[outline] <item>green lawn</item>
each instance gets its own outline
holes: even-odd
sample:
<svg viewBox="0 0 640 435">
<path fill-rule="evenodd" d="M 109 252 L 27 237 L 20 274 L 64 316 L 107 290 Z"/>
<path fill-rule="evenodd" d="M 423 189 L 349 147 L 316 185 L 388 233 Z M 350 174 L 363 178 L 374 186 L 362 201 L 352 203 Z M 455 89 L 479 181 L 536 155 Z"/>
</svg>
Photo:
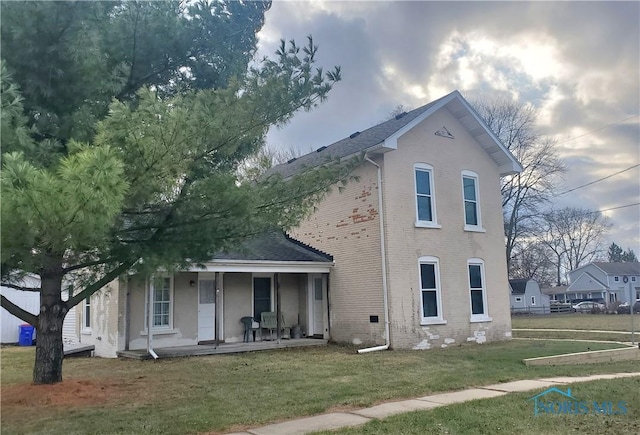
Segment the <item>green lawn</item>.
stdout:
<svg viewBox="0 0 640 435">
<path fill-rule="evenodd" d="M 366 407 L 384 401 L 423 396 L 431 393 L 454 390 L 499 382 L 556 375 L 563 376 L 636 371 L 638 362 L 624 362 L 585 366 L 527 367 L 522 362 L 523 358 L 616 347 L 613 343 L 547 342 L 514 341 L 425 351 L 388 351 L 359 355 L 350 347 L 303 348 L 242 354 L 146 361 L 89 358 L 64 360 L 64 382 L 59 386 L 30 386 L 34 348 L 3 348 L 1 357 L 2 433 L 164 433 L 168 434 L 238 430 L 284 419 L 316 414 L 331 410 Z"/>
<path fill-rule="evenodd" d="M 617 405 L 618 401 L 626 402 L 627 413 L 618 415 L 534 415 L 533 403 L 528 399 L 544 390 L 506 395 L 498 398 L 479 400 L 434 409 L 403 414 L 380 421 L 375 421 L 359 427 L 331 432 L 321 432 L 325 434 L 356 435 L 361 434 L 396 434 L 411 435 L 436 434 L 467 435 L 500 433 L 509 434 L 538 435 L 538 434 L 561 435 L 571 433 L 588 434 L 637 435 L 640 431 L 640 377 L 590 382 L 558 387 L 564 391 L 570 387 L 574 397 L 587 404 L 589 411 L 593 411 L 593 401 L 600 403 L 611 401 Z M 564 401 L 559 395 L 549 396 L 551 401 Z"/>
<path fill-rule="evenodd" d="M 571 313 L 569 314 L 533 315 L 528 316 L 524 315 L 520 315 L 512 316 L 512 328 L 516 329 L 522 328 L 546 329 L 544 328 L 559 329 L 600 330 L 611 331 L 631 331 L 631 315 L 611 315 L 599 314 L 577 313 Z M 635 315 L 633 320 L 635 327 L 635 331 L 640 330 L 640 315 Z"/>
</svg>

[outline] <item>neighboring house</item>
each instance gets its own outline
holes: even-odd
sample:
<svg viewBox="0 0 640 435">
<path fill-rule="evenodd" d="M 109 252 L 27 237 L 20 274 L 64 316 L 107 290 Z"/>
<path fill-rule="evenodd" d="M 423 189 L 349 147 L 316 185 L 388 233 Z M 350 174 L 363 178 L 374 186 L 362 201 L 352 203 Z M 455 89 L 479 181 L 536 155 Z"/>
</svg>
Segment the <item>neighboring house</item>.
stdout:
<svg viewBox="0 0 640 435">
<path fill-rule="evenodd" d="M 567 298 L 567 290 L 568 286 L 563 286 L 559 286 L 544 288 L 541 290 L 543 294 L 548 295 L 551 301 L 557 301 L 563 303 L 572 301 Z"/>
<path fill-rule="evenodd" d="M 24 291 L 2 286 L 1 293 L 12 302 L 21 308 L 33 314 L 38 314 L 40 305 L 40 294 L 37 292 Z M 14 316 L 3 308 L 0 309 L 1 343 L 17 343 L 19 340 L 19 326 L 26 323 L 24 321 Z M 75 319 L 75 311 L 71 310 L 65 318 L 63 325 L 63 343 L 70 344 L 77 342 L 77 333 Z M 25 276 L 19 284 L 24 287 L 35 288 L 40 287 L 40 279 L 36 276 Z M 63 290 L 62 300 L 68 300 L 68 293 Z M 34 331 L 34 339 L 38 338 Z"/>
<path fill-rule="evenodd" d="M 194 265 L 186 270 L 174 273 L 160 273 L 151 279 L 142 279 L 136 276 L 115 280 L 78 306 L 76 310 L 80 325 L 79 340 L 82 344 L 95 345 L 95 356 L 115 357 L 120 350 L 143 350 L 149 347 L 162 348 L 213 343 L 242 343 L 244 330 L 240 318 L 250 316 L 260 319 L 262 312 L 281 312 L 286 326 L 298 325 L 307 337 L 329 338 L 328 303 L 327 293 L 328 275 L 333 265 L 333 257 L 278 232 L 273 232 L 248 240 L 234 252 L 216 254 L 214 259 L 199 266 Z M 148 302 L 153 300 L 151 317 L 148 311 Z M 149 319 L 152 325 L 152 339 L 148 333 Z"/>
<path fill-rule="evenodd" d="M 535 314 L 546 314 L 550 313 L 550 297 L 542 293 L 537 281 L 530 279 L 513 279 L 509 281 L 511 295 L 510 293 L 511 308 L 512 312 L 529 312 Z"/>
<path fill-rule="evenodd" d="M 630 302 L 630 297 L 640 301 L 640 262 L 613 263 L 605 262 L 593 262 L 578 268 L 570 272 L 570 284 L 566 291 L 566 300 L 601 299 L 607 303 L 624 302 Z"/>
<path fill-rule="evenodd" d="M 477 342 L 510 339 L 511 330 L 500 183 L 500 178 L 521 171 L 521 166 L 490 130 L 459 92 L 455 91 L 438 100 L 341 140 L 273 169 L 286 178 L 304 169 L 320 165 L 327 160 L 365 154 L 367 160 L 354 172 L 358 179 L 349 183 L 339 193 L 337 189 L 316 207 L 316 211 L 292 233 L 294 237 L 333 255 L 335 262 L 330 278 L 330 327 L 332 340 L 361 346 L 380 345 L 398 349 L 424 349 L 449 346 L 471 341 Z"/>
</svg>

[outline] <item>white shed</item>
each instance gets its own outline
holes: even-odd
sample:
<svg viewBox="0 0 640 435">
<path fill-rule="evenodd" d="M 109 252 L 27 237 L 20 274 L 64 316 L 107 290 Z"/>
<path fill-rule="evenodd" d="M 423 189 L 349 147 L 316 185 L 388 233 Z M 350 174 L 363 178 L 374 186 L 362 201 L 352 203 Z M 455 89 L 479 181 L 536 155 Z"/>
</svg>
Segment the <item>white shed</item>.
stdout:
<svg viewBox="0 0 640 435">
<path fill-rule="evenodd" d="M 40 303 L 40 294 L 36 292 L 32 292 L 22 291 L 2 286 L 1 293 L 12 302 L 27 311 L 33 314 L 38 314 Z M 26 322 L 14 316 L 3 308 L 0 308 L 0 329 L 1 333 L 0 342 L 3 344 L 18 343 L 19 339 L 19 326 Z M 75 309 L 71 309 L 65 318 L 63 326 L 63 342 L 70 344 L 78 342 L 76 328 Z M 39 278 L 34 276 L 26 276 L 21 284 L 26 287 L 37 287 L 40 285 Z M 68 298 L 66 290 L 62 295 L 63 301 Z M 36 337 L 34 332 L 34 339 Z"/>
</svg>

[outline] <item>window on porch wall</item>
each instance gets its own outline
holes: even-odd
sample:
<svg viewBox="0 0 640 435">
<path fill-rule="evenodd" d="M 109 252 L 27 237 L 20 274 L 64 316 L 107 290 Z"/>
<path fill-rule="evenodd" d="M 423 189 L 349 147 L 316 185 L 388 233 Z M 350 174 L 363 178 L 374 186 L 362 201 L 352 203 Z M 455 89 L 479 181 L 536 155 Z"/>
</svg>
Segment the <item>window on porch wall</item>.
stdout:
<svg viewBox="0 0 640 435">
<path fill-rule="evenodd" d="M 171 328 L 171 277 L 156 277 L 153 281 L 154 290 L 153 299 L 153 328 Z M 148 329 L 148 299 L 147 301 L 145 311 L 145 329 Z"/>
<path fill-rule="evenodd" d="M 258 321 L 260 321 L 262 312 L 271 312 L 271 277 L 254 277 L 254 318 Z"/>
<path fill-rule="evenodd" d="M 83 307 L 83 331 L 87 332 L 91 330 L 91 300 L 90 302 L 91 295 L 84 300 Z"/>
</svg>

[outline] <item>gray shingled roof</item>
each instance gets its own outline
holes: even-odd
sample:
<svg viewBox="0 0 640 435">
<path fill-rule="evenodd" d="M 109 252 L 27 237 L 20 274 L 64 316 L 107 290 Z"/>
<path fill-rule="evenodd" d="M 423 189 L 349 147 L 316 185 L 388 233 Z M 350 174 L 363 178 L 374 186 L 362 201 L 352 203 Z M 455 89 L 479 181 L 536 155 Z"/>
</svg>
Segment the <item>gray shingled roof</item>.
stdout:
<svg viewBox="0 0 640 435">
<path fill-rule="evenodd" d="M 275 167 L 268 171 L 266 175 L 278 173 L 287 178 L 306 169 L 314 168 L 329 161 L 359 154 L 376 148 L 380 146 L 386 146 L 387 150 L 396 148 L 397 135 L 401 135 L 412 126 L 428 116 L 434 110 L 441 107 L 446 107 L 449 111 L 491 157 L 498 165 L 501 175 L 506 175 L 520 172 L 522 168 L 515 158 L 481 119 L 477 113 L 466 101 L 458 91 L 454 91 L 449 94 L 428 104 L 362 131 L 354 131 L 350 136 L 325 147 L 321 147 L 315 151 Z"/>
<path fill-rule="evenodd" d="M 594 262 L 593 264 L 601 269 L 606 273 L 610 275 L 640 275 L 640 262 L 627 262 L 621 263 L 599 262 Z"/>
<path fill-rule="evenodd" d="M 526 285 L 529 280 L 530 279 L 512 279 L 508 281 L 510 285 L 512 290 L 511 294 L 525 294 L 526 286 Z"/>
<path fill-rule="evenodd" d="M 276 261 L 317 262 L 332 263 L 334 258 L 330 255 L 294 239 L 279 231 L 272 231 L 264 234 L 252 237 L 247 239 L 235 249 L 225 252 L 216 253 L 214 260 L 243 260 Z"/>
<path fill-rule="evenodd" d="M 362 131 L 354 137 L 349 137 L 345 138 L 325 147 L 321 147 L 314 152 L 302 156 L 288 163 L 282 164 L 275 167 L 268 171 L 266 175 L 278 172 L 285 178 L 290 177 L 305 168 L 311 168 L 324 164 L 330 159 L 342 158 L 362 152 L 383 142 L 388 138 L 401 129 L 441 100 L 448 97 L 450 94 L 428 104 L 379 124 Z"/>
</svg>

